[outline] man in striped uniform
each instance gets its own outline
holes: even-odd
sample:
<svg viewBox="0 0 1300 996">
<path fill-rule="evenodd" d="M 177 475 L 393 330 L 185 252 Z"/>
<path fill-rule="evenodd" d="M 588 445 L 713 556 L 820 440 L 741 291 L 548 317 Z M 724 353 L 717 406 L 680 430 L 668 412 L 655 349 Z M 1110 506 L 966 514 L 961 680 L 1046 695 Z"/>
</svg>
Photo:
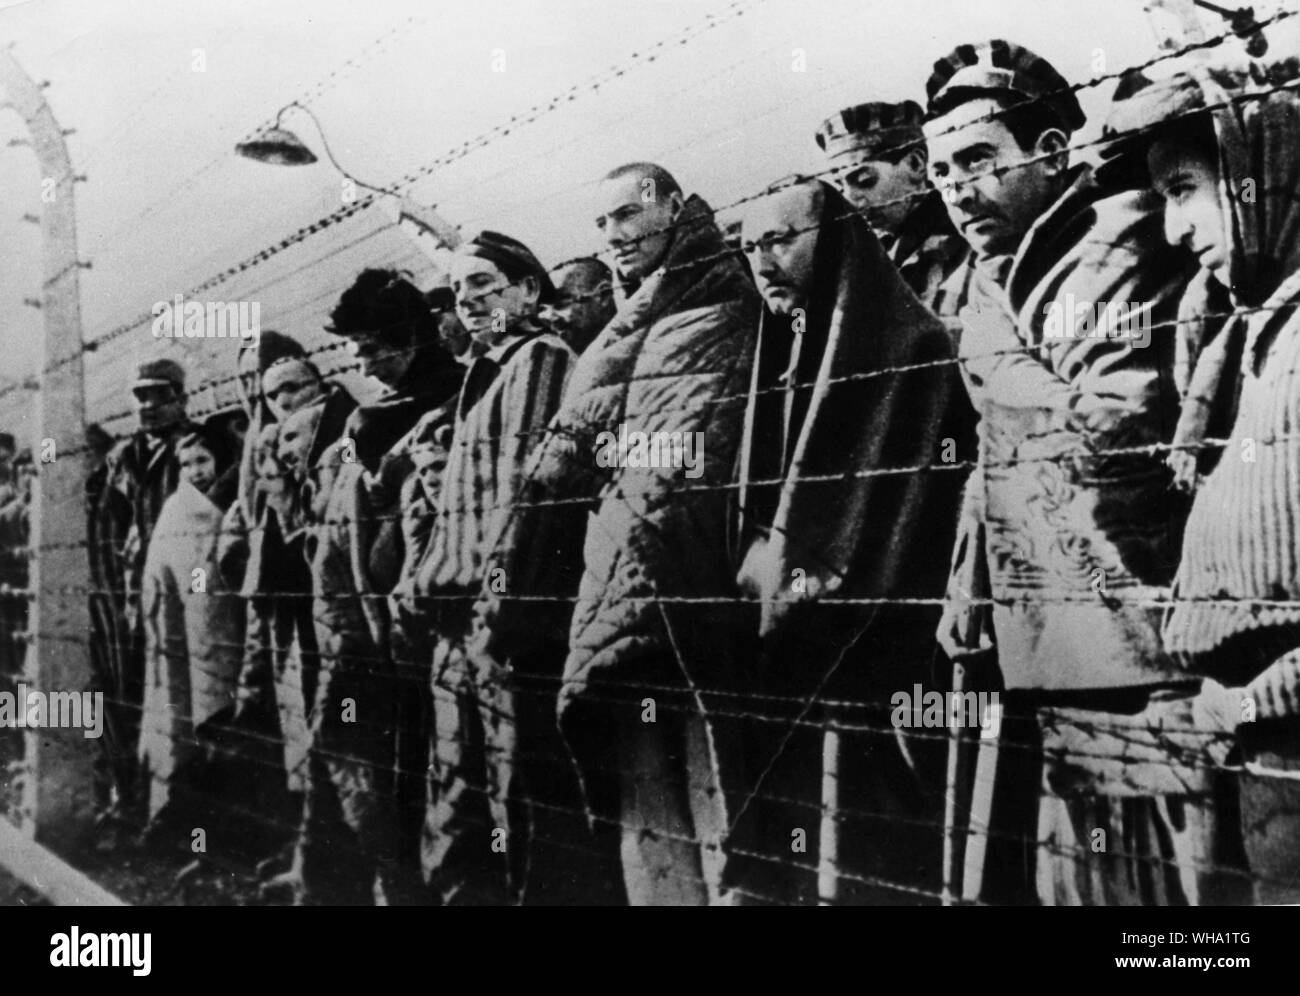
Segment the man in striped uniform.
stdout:
<svg viewBox="0 0 1300 996">
<path fill-rule="evenodd" d="M 828 178 L 868 222 L 901 275 L 921 301 L 941 316 L 955 315 L 960 303 L 953 295 L 943 293 L 941 286 L 966 258 L 969 249 L 949 220 L 942 200 L 926 177 L 927 156 L 922 127 L 924 112 L 915 101 L 896 103 L 869 102 L 842 110 L 822 123 L 815 136 L 834 172 Z"/>
<path fill-rule="evenodd" d="M 433 686 L 435 728 L 424 854 L 425 870 L 433 893 L 445 903 L 524 902 L 533 816 L 528 805 L 541 790 L 519 765 L 520 755 L 555 754 L 537 739 L 554 729 L 554 688 L 521 694 L 506 662 L 466 653 L 475 600 L 484 587 L 504 584 L 505 578 L 485 577 L 485 566 L 523 482 L 525 464 L 561 401 L 575 354 L 538 319 L 540 306 L 551 302 L 556 291 L 546 271 L 525 244 L 487 230 L 458 249 L 451 271 L 459 318 L 485 350 L 471 365 L 457 406 L 447 465 L 428 549 L 415 578 L 416 598 L 426 600 L 434 635 Z"/>
</svg>

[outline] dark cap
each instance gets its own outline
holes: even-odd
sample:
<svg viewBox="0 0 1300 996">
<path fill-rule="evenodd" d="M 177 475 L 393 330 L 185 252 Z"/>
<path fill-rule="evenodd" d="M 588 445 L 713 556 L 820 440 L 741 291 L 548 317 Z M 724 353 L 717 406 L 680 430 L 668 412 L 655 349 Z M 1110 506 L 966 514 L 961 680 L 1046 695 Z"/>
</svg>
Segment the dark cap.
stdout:
<svg viewBox="0 0 1300 996">
<path fill-rule="evenodd" d="M 16 441 L 13 434 L 6 432 L 0 432 L 0 449 L 6 449 L 12 452 L 16 449 Z"/>
<path fill-rule="evenodd" d="M 482 258 L 494 263 L 512 282 L 531 275 L 537 279 L 540 287 L 539 303 L 551 303 L 555 296 L 555 288 L 546 269 L 528 247 L 518 240 L 499 233 L 485 230 L 456 249 L 458 253 Z"/>
<path fill-rule="evenodd" d="M 867 158 L 873 158 L 881 152 L 897 151 L 901 154 L 910 145 L 920 145 L 924 140 L 922 129 L 924 113 L 916 101 L 908 100 L 900 103 L 872 102 L 860 104 L 840 111 L 823 122 L 814 135 L 817 143 L 832 159 L 855 152 L 863 152 Z"/>
<path fill-rule="evenodd" d="M 934 63 L 933 72 L 926 84 L 929 117 L 934 118 L 969 100 L 990 96 L 1008 95 L 1017 103 L 1040 102 L 1053 111 L 1064 128 L 1072 132 L 1082 127 L 1086 119 L 1072 88 L 1051 63 L 1024 47 L 1001 39 L 993 39 L 983 43 L 962 45 Z"/>
<path fill-rule="evenodd" d="M 1114 95 L 1112 106 L 1102 130 L 1103 146 L 1101 150 L 1103 161 L 1096 174 L 1098 181 L 1109 188 L 1144 187 L 1149 185 L 1146 157 L 1147 150 L 1155 139 L 1167 134 L 1166 126 L 1190 134 L 1194 123 L 1186 118 L 1207 106 L 1205 95 L 1195 78 L 1183 73 L 1155 82 L 1139 71 L 1131 71 L 1120 78 Z"/>
<path fill-rule="evenodd" d="M 185 373 L 183 367 L 177 362 L 168 358 L 139 362 L 132 387 L 170 385 L 180 392 L 185 390 Z"/>
</svg>

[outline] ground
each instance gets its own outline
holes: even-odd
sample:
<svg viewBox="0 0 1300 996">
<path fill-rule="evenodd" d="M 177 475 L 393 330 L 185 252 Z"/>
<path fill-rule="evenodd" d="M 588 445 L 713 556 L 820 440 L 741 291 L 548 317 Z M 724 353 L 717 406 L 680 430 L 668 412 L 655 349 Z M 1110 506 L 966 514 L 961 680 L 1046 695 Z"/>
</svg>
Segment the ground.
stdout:
<svg viewBox="0 0 1300 996">
<path fill-rule="evenodd" d="M 121 847 L 108 854 L 91 853 L 77 856 L 70 862 L 104 888 L 133 905 L 171 906 L 176 905 L 251 905 L 257 903 L 257 883 L 250 870 L 233 866 L 226 868 L 210 867 L 179 886 L 174 881 L 177 872 L 186 866 L 189 856 L 179 854 L 174 858 L 146 854 L 134 847 Z M 45 902 L 42 896 L 13 877 L 0 864 L 0 906 L 34 905 Z"/>
<path fill-rule="evenodd" d="M 144 852 L 126 838 L 118 846 L 105 852 L 90 849 L 84 854 L 63 856 L 75 867 L 89 875 L 96 883 L 129 903 L 145 905 L 250 905 L 256 902 L 257 884 L 251 868 L 230 864 L 223 868 L 209 867 L 179 887 L 174 881 L 175 875 L 195 857 L 189 852 L 159 855 Z M 16 772 L 8 766 L 16 760 L 21 741 L 13 737 L 0 735 L 0 818 L 5 818 L 14 791 L 13 776 Z M 34 905 L 45 902 L 42 896 L 12 876 L 5 868 L 0 854 L 0 906 Z"/>
</svg>

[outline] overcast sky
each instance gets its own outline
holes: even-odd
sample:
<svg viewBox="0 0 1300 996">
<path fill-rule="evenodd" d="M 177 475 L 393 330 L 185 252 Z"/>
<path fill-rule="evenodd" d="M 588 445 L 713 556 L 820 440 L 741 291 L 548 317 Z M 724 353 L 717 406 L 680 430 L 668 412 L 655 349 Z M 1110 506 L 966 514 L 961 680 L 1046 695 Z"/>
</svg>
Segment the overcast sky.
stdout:
<svg viewBox="0 0 1300 996">
<path fill-rule="evenodd" d="M 599 248 L 589 201 L 594 178 L 624 160 L 649 158 L 662 162 L 691 190 L 719 207 L 790 173 L 821 166 L 812 135 L 820 120 L 840 107 L 870 99 L 920 98 L 932 63 L 957 43 L 1001 36 L 1027 44 L 1076 82 L 1154 56 L 1157 38 L 1140 0 L 765 0 L 734 18 L 730 0 L 365 0 L 30 0 L 0 9 L 0 36 L 32 76 L 49 82 L 46 96 L 69 138 L 74 170 L 89 177 L 76 191 L 81 254 L 94 268 L 82 274 L 84 337 L 92 339 L 278 241 L 341 206 L 341 179 L 327 163 L 280 169 L 235 157 L 234 145 L 293 98 L 310 103 L 342 165 L 365 181 L 388 184 L 558 95 L 573 96 L 534 122 L 525 122 L 414 184 L 410 192 L 467 231 L 493 227 L 524 239 L 546 263 Z M 207 295 L 217 299 L 255 298 L 262 303 L 262 323 L 316 339 L 323 314 L 359 268 L 376 262 L 407 265 L 431 280 L 419 248 L 379 210 L 331 227 Z M 0 223 L 5 265 L 0 273 L 0 382 L 33 372 L 41 366 L 41 313 L 21 303 L 41 293 L 40 229 L 19 219 L 40 210 L 40 177 L 30 149 L 5 144 L 25 135 L 25 124 L 12 112 L 0 116 L 0 172 L 7 195 Z M 190 347 L 154 341 L 146 324 L 91 357 L 87 377 L 92 418 L 123 408 L 121 368 L 133 358 Z M 1114 85 L 1109 81 L 1082 94 L 1094 135 Z M 653 44 L 704 24 L 711 13 L 720 23 L 644 58 Z M 320 152 L 315 125 L 298 113 L 284 121 Z M 619 64 L 630 68 L 593 91 L 589 84 Z M 218 372 L 228 357 L 209 357 L 193 366 Z M 1262 0 L 1254 8 L 1267 13 L 1295 0 Z"/>
</svg>

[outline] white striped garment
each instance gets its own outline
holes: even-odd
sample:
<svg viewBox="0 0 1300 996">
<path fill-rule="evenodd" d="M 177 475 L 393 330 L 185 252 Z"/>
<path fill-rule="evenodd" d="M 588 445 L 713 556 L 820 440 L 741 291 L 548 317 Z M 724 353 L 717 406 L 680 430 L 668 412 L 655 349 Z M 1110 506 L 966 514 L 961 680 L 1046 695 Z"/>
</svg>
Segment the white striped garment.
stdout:
<svg viewBox="0 0 1300 996">
<path fill-rule="evenodd" d="M 523 482 L 526 462 L 532 450 L 541 442 L 548 423 L 559 406 L 576 356 L 559 337 L 548 332 L 534 337 L 508 353 L 505 362 L 480 399 L 467 409 L 459 407 L 430 543 L 418 578 L 418 594 L 427 595 L 480 589 L 486 555 L 492 550 Z M 481 375 L 488 361 L 481 357 L 467 377 L 463 391 L 482 390 Z"/>
</svg>

